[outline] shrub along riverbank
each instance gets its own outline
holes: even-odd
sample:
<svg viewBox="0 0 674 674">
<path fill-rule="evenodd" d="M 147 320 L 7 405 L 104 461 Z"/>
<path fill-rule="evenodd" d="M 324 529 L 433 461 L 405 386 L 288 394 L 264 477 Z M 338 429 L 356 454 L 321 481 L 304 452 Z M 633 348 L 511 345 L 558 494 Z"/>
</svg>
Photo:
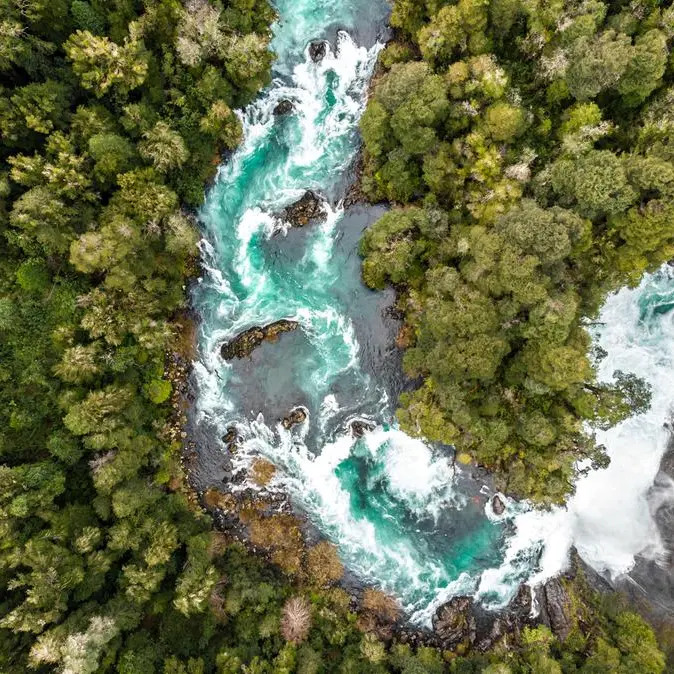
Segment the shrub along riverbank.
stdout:
<svg viewBox="0 0 674 674">
<path fill-rule="evenodd" d="M 232 110 L 251 100 L 270 76 L 269 26 L 274 14 L 265 0 L 220 2 L 163 0 L 0 0 L 0 220 L 4 242 L 0 265 L 0 398 L 0 671 L 15 674 L 27 672 L 170 674 L 289 672 L 430 672 L 509 671 L 493 661 L 509 662 L 513 671 L 555 671 L 549 652 L 574 666 L 592 652 L 590 671 L 617 671 L 638 659 L 656 673 L 659 657 L 647 627 L 621 611 L 578 621 L 578 639 L 570 648 L 559 646 L 544 629 L 528 633 L 514 651 L 464 658 L 432 648 L 414 649 L 391 641 L 397 608 L 378 592 L 366 592 L 357 616 L 345 592 L 331 587 L 343 569 L 327 543 L 305 550 L 293 519 L 265 517 L 263 503 L 244 504 L 240 511 L 254 544 L 267 551 L 273 564 L 249 554 L 239 542 L 213 531 L 211 518 L 190 505 L 177 460 L 181 445 L 179 387 L 184 374 L 179 356 L 166 360 L 183 339 L 186 278 L 196 269 L 196 230 L 183 208 L 197 205 L 223 151 L 237 146 L 242 130 Z M 225 505 L 213 493 L 205 502 L 214 508 Z"/>
</svg>

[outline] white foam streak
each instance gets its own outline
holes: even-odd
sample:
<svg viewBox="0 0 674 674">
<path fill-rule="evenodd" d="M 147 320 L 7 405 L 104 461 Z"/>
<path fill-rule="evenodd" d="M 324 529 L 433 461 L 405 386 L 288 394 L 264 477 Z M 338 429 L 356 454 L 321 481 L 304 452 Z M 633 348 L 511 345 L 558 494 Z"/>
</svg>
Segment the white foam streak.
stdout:
<svg viewBox="0 0 674 674">
<path fill-rule="evenodd" d="M 436 520 L 441 511 L 456 500 L 453 489 L 454 477 L 454 469 L 448 458 L 433 453 L 422 440 L 410 437 L 399 430 L 384 431 L 380 429 L 365 436 L 365 442 L 372 455 L 385 465 L 389 492 L 400 502 L 404 503 L 421 518 L 429 516 Z"/>
<path fill-rule="evenodd" d="M 598 441 L 609 449 L 611 464 L 606 470 L 593 472 L 579 482 L 577 492 L 568 505 L 574 542 L 581 556 L 597 570 L 604 571 L 614 577 L 628 571 L 638 553 L 657 554 L 662 548 L 657 528 L 650 514 L 646 496 L 653 482 L 670 435 L 663 425 L 670 420 L 674 395 L 674 312 L 643 316 L 639 301 L 647 294 L 668 286 L 672 290 L 672 268 L 666 267 L 659 275 L 647 277 L 637 290 L 623 290 L 608 300 L 600 319 L 606 325 L 599 329 L 599 343 L 609 353 L 598 372 L 602 379 L 609 380 L 615 370 L 633 372 L 650 383 L 653 391 L 651 409 L 645 414 L 633 417 L 611 430 L 598 433 Z"/>
</svg>

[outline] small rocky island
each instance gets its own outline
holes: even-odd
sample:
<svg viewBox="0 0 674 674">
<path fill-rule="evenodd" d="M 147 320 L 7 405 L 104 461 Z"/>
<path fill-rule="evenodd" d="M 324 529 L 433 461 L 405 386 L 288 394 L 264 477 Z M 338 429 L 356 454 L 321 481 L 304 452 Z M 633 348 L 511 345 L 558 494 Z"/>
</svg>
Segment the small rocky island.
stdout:
<svg viewBox="0 0 674 674">
<path fill-rule="evenodd" d="M 232 340 L 221 345 L 221 355 L 224 360 L 231 360 L 235 358 L 244 358 L 250 356 L 253 350 L 266 341 L 271 342 L 276 341 L 280 334 L 296 330 L 300 324 L 295 321 L 283 319 L 270 324 L 266 326 L 254 326 L 243 332 Z"/>
<path fill-rule="evenodd" d="M 323 41 L 312 41 L 309 46 L 309 53 L 311 60 L 315 63 L 321 62 L 326 55 L 328 46 L 327 42 Z"/>
<path fill-rule="evenodd" d="M 287 99 L 283 99 L 274 107 L 273 114 L 276 116 L 284 116 L 290 114 L 295 110 L 294 105 L 292 101 Z"/>
<path fill-rule="evenodd" d="M 281 423 L 284 429 L 289 430 L 295 426 L 301 424 L 305 422 L 308 416 L 306 408 L 301 407 L 297 407 L 290 411 L 288 416 L 284 417 Z"/>
<path fill-rule="evenodd" d="M 327 215 L 322 206 L 322 200 L 320 196 L 311 190 L 307 190 L 301 198 L 287 207 L 280 213 L 279 217 L 285 221 L 296 227 L 303 227 L 313 222 L 323 222 L 327 219 Z"/>
</svg>

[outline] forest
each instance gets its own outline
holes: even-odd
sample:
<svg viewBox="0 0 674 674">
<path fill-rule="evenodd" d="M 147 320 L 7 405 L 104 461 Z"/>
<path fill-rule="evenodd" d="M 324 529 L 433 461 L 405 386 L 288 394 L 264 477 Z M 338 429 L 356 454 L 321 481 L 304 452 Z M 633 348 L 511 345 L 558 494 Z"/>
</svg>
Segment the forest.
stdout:
<svg viewBox="0 0 674 674">
<path fill-rule="evenodd" d="M 366 151 L 364 189 L 370 198 L 397 204 L 362 238 L 363 276 L 370 287 L 396 286 L 405 323 L 398 337 L 407 374 L 419 381 L 418 389 L 402 398 L 398 415 L 404 429 L 456 447 L 464 461 L 474 460 L 494 471 L 503 490 L 545 504 L 563 503 L 574 488 L 578 466 L 606 467 L 608 458 L 592 434 L 648 408 L 650 388 L 631 374 L 617 371 L 611 384 L 596 382 L 596 367 L 605 354 L 592 348 L 588 332 L 607 293 L 638 284 L 643 274 L 674 258 L 674 128 L 671 43 L 674 36 L 674 7 L 664 2 L 496 0 L 461 0 L 455 3 L 397 0 L 391 20 L 397 34 L 381 57 L 381 72 L 361 124 Z"/>
<path fill-rule="evenodd" d="M 291 674 L 400 672 L 406 674 L 663 672 L 664 657 L 649 626 L 617 600 L 596 597 L 580 584 L 573 631 L 562 644 L 544 627 L 531 628 L 489 653 L 451 652 L 428 646 L 411 647 L 397 638 L 401 617 L 396 603 L 375 589 L 365 589 L 357 612 L 338 582 L 344 570 L 331 544 L 305 545 L 295 521 L 261 516 L 252 503 L 240 514 L 262 556 L 215 528 L 207 508 L 221 504 L 216 493 L 199 505 L 184 476 L 180 362 L 189 360 L 191 335 L 186 287 L 199 270 L 195 212 L 220 161 L 241 141 L 242 125 L 233 111 L 250 102 L 270 79 L 272 6 L 263 0 L 0 0 L 0 285 L 0 673 Z M 583 421 L 610 424 L 648 403 L 645 385 L 622 373 L 613 388 L 594 383 L 585 324 L 610 289 L 629 282 L 671 256 L 669 130 L 672 120 L 667 88 L 674 14 L 656 2 L 626 3 L 461 0 L 457 3 L 396 1 L 391 19 L 397 34 L 382 56 L 382 71 L 362 125 L 368 161 L 364 184 L 370 197 L 399 203 L 363 240 L 365 279 L 374 287 L 395 283 L 406 315 L 407 370 L 425 383 L 403 402 L 402 423 L 433 439 L 450 442 L 506 476 L 510 490 L 548 502 L 560 500 L 571 489 L 573 460 L 583 453 L 601 465 L 603 454 L 580 432 Z"/>
</svg>

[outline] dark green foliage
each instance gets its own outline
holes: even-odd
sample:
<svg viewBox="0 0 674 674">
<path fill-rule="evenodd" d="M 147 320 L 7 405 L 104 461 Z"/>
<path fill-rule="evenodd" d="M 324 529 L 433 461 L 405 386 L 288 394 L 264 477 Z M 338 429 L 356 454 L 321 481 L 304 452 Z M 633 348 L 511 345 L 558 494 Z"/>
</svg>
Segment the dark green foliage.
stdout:
<svg viewBox="0 0 674 674">
<path fill-rule="evenodd" d="M 396 0 L 391 21 L 401 32 L 382 57 L 385 72 L 376 84 L 361 124 L 366 153 L 363 188 L 371 197 L 400 203 L 365 234 L 361 246 L 364 282 L 377 289 L 394 283 L 407 320 L 398 342 L 407 348 L 403 364 L 408 374 L 422 382 L 419 389 L 402 397 L 398 417 L 406 430 L 452 445 L 494 470 L 503 488 L 544 504 L 561 503 L 573 489 L 578 459 L 589 458 L 595 467 L 608 464 L 603 447 L 596 447 L 587 427 L 606 428 L 648 407 L 650 390 L 632 376 L 617 372 L 615 383 L 597 385 L 585 325 L 596 314 L 606 294 L 626 284 L 636 285 L 644 272 L 654 270 L 674 254 L 674 154 L 669 150 L 672 136 L 671 44 L 674 9 L 669 3 L 626 4 L 601 2 L 571 3 L 510 0 L 413 3 Z"/>
<path fill-rule="evenodd" d="M 315 578 L 293 581 L 213 532 L 211 520 L 188 503 L 177 463 L 176 420 L 169 415 L 173 387 L 164 365 L 185 300 L 183 285 L 195 262 L 197 233 L 179 204 L 198 204 L 218 150 L 238 145 L 241 126 L 232 110 L 250 100 L 269 77 L 269 26 L 274 14 L 266 0 L 220 2 L 161 0 L 0 0 L 0 231 L 5 240 L 0 265 L 0 671 L 147 674 L 382 672 L 482 671 L 496 656 L 447 661 L 437 649 L 384 645 L 390 628 L 365 633 L 343 590 L 317 590 L 337 577 L 342 565 L 318 545 L 307 556 Z M 401 202 L 426 195 L 425 206 L 392 212 L 365 237 L 367 279 L 378 287 L 389 281 L 407 285 L 413 322 L 425 331 L 408 355 L 410 369 L 427 372 L 434 343 L 447 343 L 464 357 L 460 373 L 488 388 L 498 372 L 524 382 L 529 361 L 538 363 L 532 390 L 547 387 L 541 406 L 510 410 L 501 421 L 498 394 L 480 404 L 494 422 L 480 427 L 495 454 L 501 438 L 518 438 L 543 449 L 574 423 L 554 408 L 569 382 L 584 381 L 586 341 L 572 323 L 587 299 L 572 288 L 591 247 L 594 210 L 608 217 L 601 241 L 621 276 L 632 280 L 635 267 L 652 268 L 669 239 L 662 208 L 672 190 L 668 95 L 653 102 L 637 133 L 640 150 L 612 163 L 622 189 L 607 199 L 561 163 L 557 182 L 542 180 L 536 192 L 564 207 L 528 201 L 507 212 L 523 192 L 511 178 L 492 183 L 511 156 L 491 144 L 526 143 L 546 125 L 505 94 L 507 79 L 484 52 L 490 47 L 489 22 L 502 22 L 495 43 L 522 19 L 519 3 L 461 0 L 453 20 L 458 34 L 436 47 L 428 30 L 424 47 L 439 65 L 465 50 L 469 58 L 441 74 L 425 63 L 406 64 L 417 48 L 411 42 L 388 48 L 388 62 L 400 76 L 384 82 L 364 121 L 371 160 L 370 189 Z M 585 671 L 659 671 L 660 656 L 649 630 L 632 614 L 617 613 L 591 644 Z M 638 32 L 618 90 L 631 110 L 659 86 L 665 28 L 655 22 Z M 631 376 L 618 372 L 616 387 L 594 386 L 565 402 L 583 410 L 581 417 L 610 422 L 645 404 L 648 392 Z M 513 671 L 528 672 L 554 655 L 581 664 L 580 649 L 569 653 L 542 631 L 507 659 Z M 437 15 L 443 3 L 398 2 L 393 21 L 410 34 Z M 428 378 L 418 416 L 439 437 L 455 437 Z M 581 108 L 563 118 L 570 145 L 589 149 L 586 126 L 601 122 L 601 110 Z M 472 182 L 462 206 L 488 226 L 470 231 L 450 208 L 462 188 Z M 461 101 L 467 95 L 479 111 L 465 157 L 452 138 L 472 127 Z M 445 403 L 471 415 L 473 400 L 456 395 Z M 447 308 L 470 312 L 473 327 L 462 326 Z M 535 281 L 511 271 L 513 258 L 535 274 Z M 439 380 L 458 376 L 456 364 L 437 372 Z M 525 347 L 525 341 L 555 345 L 550 352 Z M 487 362 L 469 341 L 491 350 Z M 484 199 L 494 189 L 498 196 L 494 209 Z M 436 305 L 435 322 L 420 319 Z M 537 320 L 521 321 L 521 305 Z M 630 202 L 622 213 L 610 199 Z"/>
<path fill-rule="evenodd" d="M 3 0 L 0 36 L 0 127 L 2 162 L 7 168 L 0 182 L 0 230 L 5 240 L 0 268 L 1 397 L 0 470 L 0 671 L 25 672 L 31 667 L 77 672 L 112 671 L 200 671 L 199 656 L 215 634 L 208 601 L 228 562 L 212 561 L 208 518 L 193 513 L 184 496 L 164 486 L 178 477 L 174 454 L 178 446 L 167 441 L 171 384 L 165 377 L 164 357 L 174 338 L 173 316 L 184 306 L 184 283 L 196 256 L 197 233 L 179 204 L 201 194 L 219 148 L 232 148 L 240 139 L 240 128 L 230 108 L 247 102 L 269 76 L 268 27 L 273 15 L 266 2 L 238 3 L 228 10 L 240 27 L 235 40 L 225 27 L 224 8 L 197 2 L 184 7 L 174 0 L 135 2 Z M 205 6 L 224 39 L 197 64 L 184 64 L 180 57 L 184 29 Z M 242 65 L 242 50 L 254 49 L 256 56 Z M 246 572 L 247 558 L 240 556 L 232 566 Z M 190 185 L 178 172 L 183 167 L 195 182 Z"/>
</svg>

